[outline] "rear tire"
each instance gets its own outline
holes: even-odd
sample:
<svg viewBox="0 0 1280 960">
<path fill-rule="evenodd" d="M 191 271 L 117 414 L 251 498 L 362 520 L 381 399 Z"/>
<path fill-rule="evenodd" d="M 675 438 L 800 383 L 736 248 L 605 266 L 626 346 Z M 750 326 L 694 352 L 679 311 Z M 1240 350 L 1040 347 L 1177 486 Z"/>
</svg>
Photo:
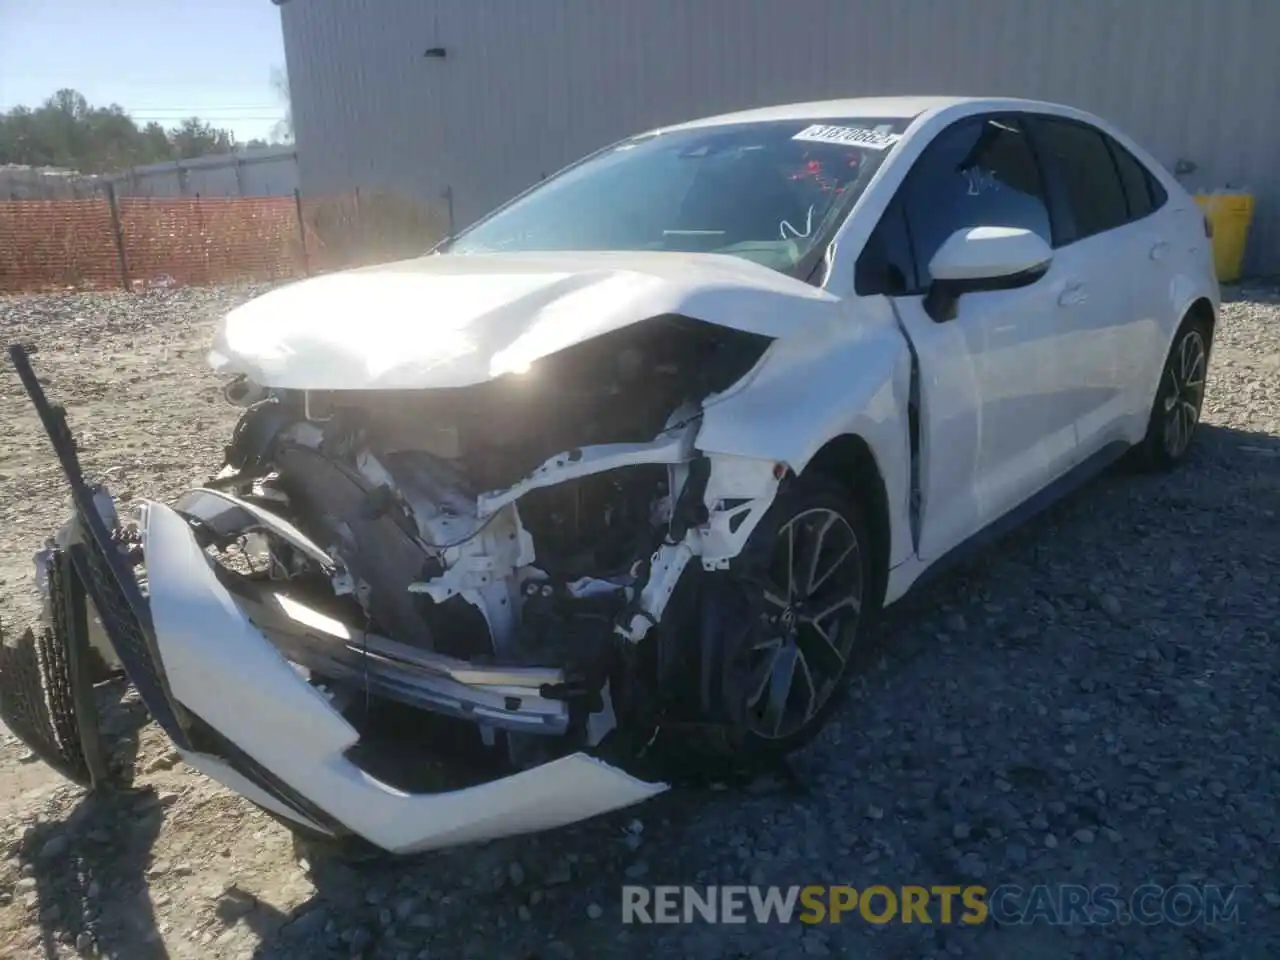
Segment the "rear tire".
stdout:
<svg viewBox="0 0 1280 960">
<path fill-rule="evenodd" d="M 1135 463 L 1142 469 L 1164 471 L 1173 469 L 1185 459 L 1191 447 L 1200 418 L 1205 394 L 1212 331 L 1208 320 L 1196 314 L 1189 314 L 1183 321 L 1174 339 L 1162 370 L 1145 437 L 1135 450 Z"/>
</svg>

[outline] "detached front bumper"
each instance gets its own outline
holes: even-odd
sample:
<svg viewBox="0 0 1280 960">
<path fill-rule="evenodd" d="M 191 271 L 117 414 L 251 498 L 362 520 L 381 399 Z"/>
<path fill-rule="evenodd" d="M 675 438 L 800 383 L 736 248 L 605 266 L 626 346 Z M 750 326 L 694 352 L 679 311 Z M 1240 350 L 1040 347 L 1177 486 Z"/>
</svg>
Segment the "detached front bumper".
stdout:
<svg viewBox="0 0 1280 960">
<path fill-rule="evenodd" d="M 495 780 L 449 792 L 420 794 L 393 788 L 355 764 L 348 756 L 360 734 L 251 621 L 214 571 L 184 518 L 165 504 L 145 503 L 139 528 L 146 573 L 146 596 L 84 479 L 62 409 L 50 406 L 21 347 L 9 353 L 43 422 L 71 487 L 80 536 L 65 548 L 64 570 L 49 598 L 52 610 L 66 610 L 45 639 L 74 665 L 89 648 L 85 599 L 91 601 L 113 650 L 150 711 L 188 763 L 276 815 L 314 833 L 338 837 L 355 835 L 389 852 L 405 853 L 557 827 L 642 801 L 666 790 L 666 784 L 645 782 L 581 752 Z M 50 698 L 50 727 L 79 731 L 84 757 L 101 757 L 84 670 L 63 671 L 62 683 L 74 696 Z M 12 728 L 15 697 L 0 674 L 0 710 Z M 92 762 L 87 779 L 98 780 L 103 765 Z"/>
</svg>

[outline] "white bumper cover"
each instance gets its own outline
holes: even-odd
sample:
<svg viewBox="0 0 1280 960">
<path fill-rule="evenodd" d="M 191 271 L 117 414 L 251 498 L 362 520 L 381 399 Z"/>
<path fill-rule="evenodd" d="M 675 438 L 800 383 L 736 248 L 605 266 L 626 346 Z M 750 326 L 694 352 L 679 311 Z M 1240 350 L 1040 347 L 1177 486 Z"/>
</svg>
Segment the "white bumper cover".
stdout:
<svg viewBox="0 0 1280 960">
<path fill-rule="evenodd" d="M 183 518 L 161 503 L 149 502 L 143 507 L 142 526 L 152 615 L 158 649 L 174 698 L 293 790 L 358 836 L 390 852 L 407 853 L 557 827 L 642 801 L 666 790 L 667 784 L 646 782 L 580 752 L 482 785 L 444 793 L 408 794 L 378 781 L 343 756 L 360 735 L 290 664 L 249 620 L 219 581 Z M 315 824 L 269 801 L 247 781 L 215 758 L 190 754 L 189 762 L 234 790 L 314 830 Z"/>
</svg>

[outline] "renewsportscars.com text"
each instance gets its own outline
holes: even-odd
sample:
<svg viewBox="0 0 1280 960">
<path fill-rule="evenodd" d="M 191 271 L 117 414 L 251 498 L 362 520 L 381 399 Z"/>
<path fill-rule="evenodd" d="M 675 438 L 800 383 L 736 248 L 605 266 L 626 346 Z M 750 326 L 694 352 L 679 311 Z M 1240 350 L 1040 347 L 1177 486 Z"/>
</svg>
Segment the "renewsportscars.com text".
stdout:
<svg viewBox="0 0 1280 960">
<path fill-rule="evenodd" d="M 1098 925 L 1171 923 L 1176 925 L 1237 923 L 1247 887 L 1142 885 L 1126 891 L 1114 885 L 1059 884 L 1024 887 L 1008 884 L 991 888 L 975 885 L 905 885 L 894 887 L 875 885 L 860 889 L 844 885 L 748 886 L 623 886 L 622 891 L 622 922 L 643 924 L 720 923 L 839 923 L 846 920 L 875 924 L 904 923 L 980 925 L 992 921 L 1002 924 Z"/>
</svg>

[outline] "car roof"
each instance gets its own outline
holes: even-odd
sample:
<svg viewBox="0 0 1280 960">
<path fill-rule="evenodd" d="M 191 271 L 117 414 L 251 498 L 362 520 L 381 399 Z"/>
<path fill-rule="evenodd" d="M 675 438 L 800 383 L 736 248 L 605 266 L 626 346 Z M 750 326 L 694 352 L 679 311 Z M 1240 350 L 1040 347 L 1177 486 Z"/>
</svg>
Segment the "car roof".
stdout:
<svg viewBox="0 0 1280 960">
<path fill-rule="evenodd" d="M 659 128 L 654 133 L 730 124 L 794 120 L 799 121 L 825 119 L 839 117 L 913 119 L 924 114 L 966 104 L 975 109 L 1025 109 L 1034 108 L 1051 112 L 1078 113 L 1071 108 L 1052 103 L 1006 98 L 958 96 L 899 96 L 837 99 L 776 105 L 716 115 Z"/>
</svg>

